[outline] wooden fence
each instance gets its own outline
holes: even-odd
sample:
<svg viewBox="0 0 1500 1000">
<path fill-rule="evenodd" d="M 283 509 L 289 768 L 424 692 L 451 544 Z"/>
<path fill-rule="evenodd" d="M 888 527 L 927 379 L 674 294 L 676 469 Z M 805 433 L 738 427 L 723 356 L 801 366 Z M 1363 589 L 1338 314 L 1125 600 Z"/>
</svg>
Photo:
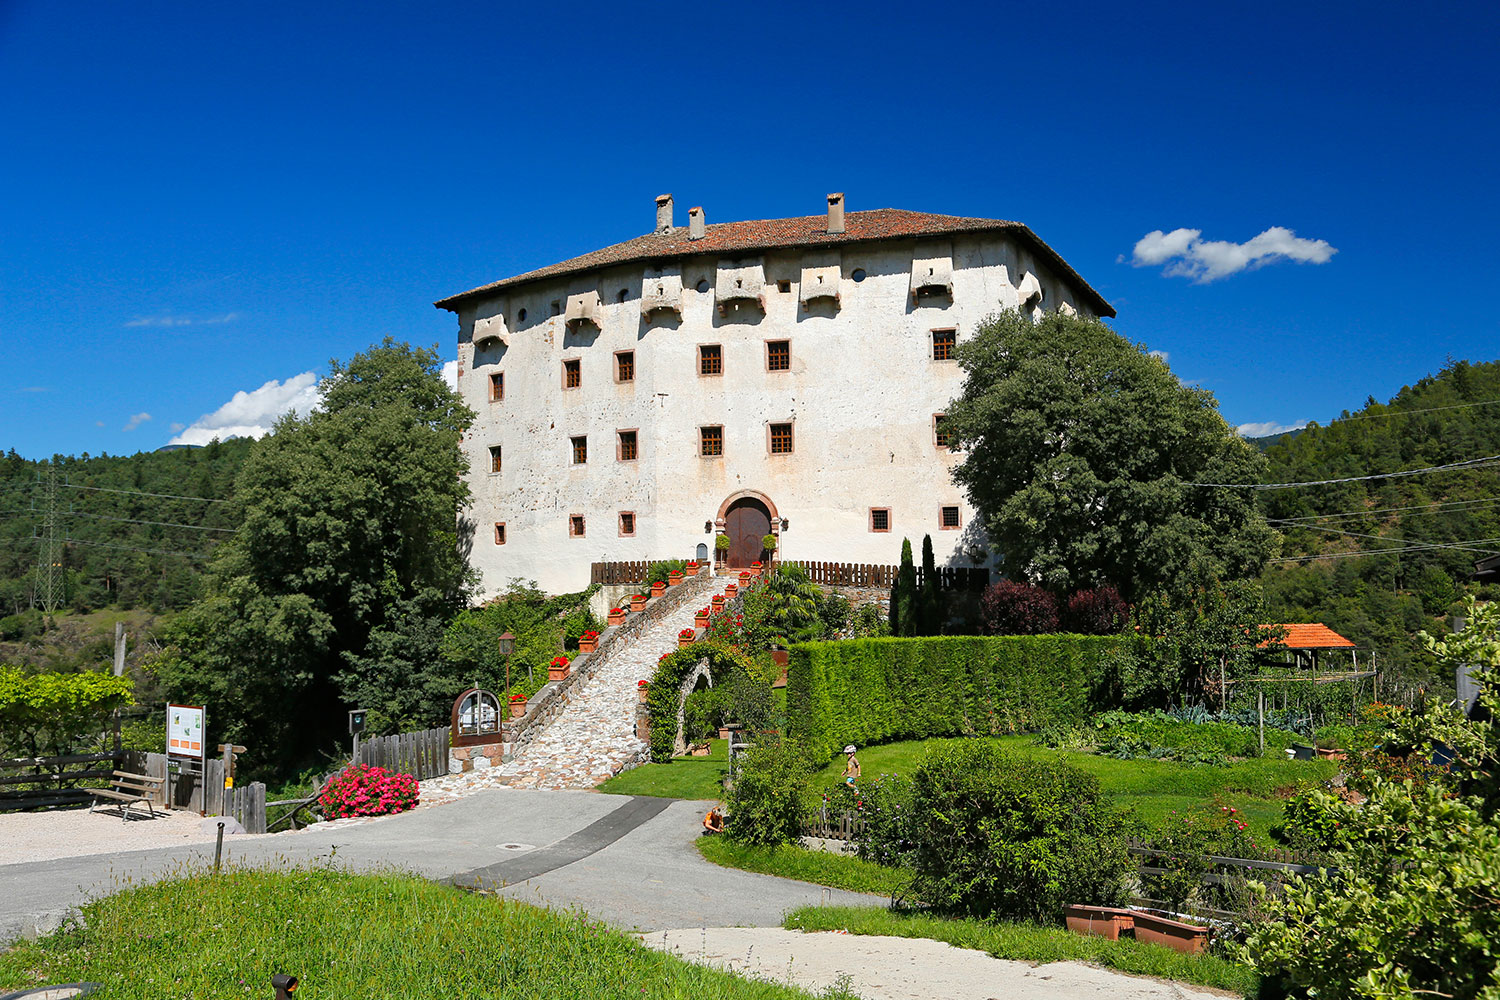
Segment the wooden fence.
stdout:
<svg viewBox="0 0 1500 1000">
<path fill-rule="evenodd" d="M 827 586 L 840 586 L 888 588 L 895 584 L 900 566 L 827 562 L 789 561 L 781 565 L 795 565 L 805 570 L 812 582 Z M 941 589 L 973 591 L 983 590 L 991 582 L 988 567 L 936 567 L 938 582 Z M 918 586 L 925 582 L 922 567 L 916 566 Z"/>
<path fill-rule="evenodd" d="M 94 787 L 102 787 L 107 784 L 122 755 L 117 752 L 95 753 L 0 760 L 0 812 L 92 801 L 92 795 L 79 783 L 88 782 Z"/>
<path fill-rule="evenodd" d="M 427 730 L 398 734 L 361 741 L 356 762 L 412 775 L 420 781 L 448 774 L 450 728 L 442 727 Z"/>
<path fill-rule="evenodd" d="M 864 835 L 866 824 L 864 818 L 848 811 L 831 815 L 825 802 L 804 822 L 803 835 L 813 837 L 850 842 L 858 841 Z"/>
</svg>

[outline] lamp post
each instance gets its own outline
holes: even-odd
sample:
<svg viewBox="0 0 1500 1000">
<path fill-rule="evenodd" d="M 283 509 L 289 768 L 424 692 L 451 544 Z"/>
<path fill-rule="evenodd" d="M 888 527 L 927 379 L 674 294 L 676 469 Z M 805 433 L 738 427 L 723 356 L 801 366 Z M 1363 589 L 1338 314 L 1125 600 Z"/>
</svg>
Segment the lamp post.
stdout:
<svg viewBox="0 0 1500 1000">
<path fill-rule="evenodd" d="M 513 653 L 515 637 L 507 631 L 498 638 L 498 646 L 500 654 L 505 658 L 505 692 L 507 704 L 507 711 L 510 695 L 510 668 L 511 654 Z"/>
</svg>

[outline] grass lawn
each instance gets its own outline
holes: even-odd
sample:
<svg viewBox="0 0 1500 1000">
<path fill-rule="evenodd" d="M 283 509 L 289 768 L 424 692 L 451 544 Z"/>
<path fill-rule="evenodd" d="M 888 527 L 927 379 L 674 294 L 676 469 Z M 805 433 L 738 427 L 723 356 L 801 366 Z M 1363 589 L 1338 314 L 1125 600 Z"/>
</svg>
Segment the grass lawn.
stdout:
<svg viewBox="0 0 1500 1000">
<path fill-rule="evenodd" d="M 695 845 L 706 860 L 722 866 L 799 880 L 855 892 L 892 896 L 903 889 L 910 877 L 908 870 L 888 867 L 851 856 L 787 845 L 764 847 L 737 843 L 720 836 L 698 837 Z"/>
<path fill-rule="evenodd" d="M 1165 947 L 1126 939 L 1112 942 L 1100 937 L 1078 935 L 1064 929 L 1025 924 L 939 918 L 925 915 L 894 913 L 883 907 L 806 907 L 794 911 L 785 918 L 784 927 L 808 931 L 843 930 L 856 934 L 930 938 L 966 948 L 981 950 L 997 958 L 1043 963 L 1069 960 L 1086 962 L 1132 974 L 1152 976 L 1236 992 L 1248 997 L 1257 994 L 1259 978 L 1251 968 L 1211 955 L 1186 956 Z"/>
<path fill-rule="evenodd" d="M 667 764 L 644 764 L 626 771 L 598 786 L 598 790 L 605 793 L 689 799 L 719 800 L 724 796 L 722 782 L 728 770 L 728 740 L 710 740 L 710 755 L 706 757 L 679 757 Z"/>
<path fill-rule="evenodd" d="M 71 926 L 36 942 L 21 942 L 0 954 L 0 991 L 79 981 L 104 983 L 110 998 L 212 1000 L 270 996 L 269 976 L 284 971 L 302 979 L 296 996 L 308 1000 L 430 1000 L 435 997 L 543 997 L 576 1000 L 631 998 L 729 998 L 733 1000 L 807 1000 L 809 994 L 789 987 L 745 980 L 652 950 L 581 914 L 553 912 L 497 897 L 470 894 L 402 874 L 355 875 L 323 868 L 282 872 L 244 869 L 202 874 L 126 890 L 86 905 L 83 926 Z"/>
</svg>

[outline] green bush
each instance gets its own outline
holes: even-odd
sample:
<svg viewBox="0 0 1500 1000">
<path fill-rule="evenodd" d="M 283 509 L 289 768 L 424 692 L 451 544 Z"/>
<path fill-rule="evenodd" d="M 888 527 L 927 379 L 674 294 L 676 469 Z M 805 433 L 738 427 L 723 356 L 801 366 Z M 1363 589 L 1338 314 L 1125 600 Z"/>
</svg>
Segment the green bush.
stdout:
<svg viewBox="0 0 1500 1000">
<path fill-rule="evenodd" d="M 1165 853 L 1142 861 L 1144 866 L 1156 871 L 1141 871 L 1141 892 L 1147 898 L 1167 902 L 1172 910 L 1183 911 L 1192 903 L 1218 909 L 1240 909 L 1248 899 L 1248 884 L 1238 869 L 1233 873 L 1221 872 L 1219 882 L 1205 884 L 1204 877 L 1215 869 L 1209 857 L 1258 858 L 1261 851 L 1248 832 L 1248 826 L 1234 807 L 1220 804 L 1180 813 L 1173 811 L 1148 840 L 1147 846 Z"/>
<path fill-rule="evenodd" d="M 649 565 L 647 573 L 647 583 L 651 584 L 659 582 L 665 583 L 669 582 L 669 576 L 671 572 L 676 571 L 680 572 L 685 571 L 687 561 L 683 559 L 671 559 L 654 562 Z"/>
<path fill-rule="evenodd" d="M 796 842 L 800 838 L 808 811 L 808 781 L 811 771 L 804 752 L 789 740 L 762 740 L 743 752 L 727 799 L 726 836 L 738 842 L 766 846 Z"/>
<path fill-rule="evenodd" d="M 789 733 L 817 756 L 832 757 L 846 742 L 858 745 L 936 736 L 995 735 L 1034 730 L 1051 724 L 1084 717 L 1095 708 L 1101 662 L 1116 640 L 1112 637 L 1045 635 L 992 637 L 956 636 L 905 639 L 885 638 L 806 643 L 792 646 L 788 671 Z"/>
<path fill-rule="evenodd" d="M 1067 903 L 1114 905 L 1124 901 L 1124 878 L 1131 865 L 1122 839 L 1122 817 L 1104 803 L 1098 779 L 1061 760 L 1038 760 L 1007 753 L 989 741 L 969 740 L 933 745 L 912 779 L 914 899 L 944 912 L 973 916 L 1058 922 Z"/>
<path fill-rule="evenodd" d="M 737 649 L 720 643 L 700 641 L 688 647 L 683 647 L 661 657 L 648 683 L 647 707 L 650 720 L 650 759 L 657 764 L 671 762 L 674 750 L 681 685 L 692 669 L 706 657 L 716 686 L 722 683 L 731 684 L 733 678 L 743 676 L 766 687 L 769 696 L 769 681 L 755 663 Z M 762 725 L 769 720 L 769 702 L 759 700 L 754 692 L 741 692 L 742 701 L 732 705 L 725 703 L 715 704 L 713 698 L 708 699 L 710 707 L 726 711 L 743 710 L 753 702 L 764 705 L 766 716 L 753 719 L 752 725 Z"/>
<path fill-rule="evenodd" d="M 28 674 L 19 667 L 0 667 L 0 756 L 8 757 L 58 755 L 78 752 L 84 741 L 101 733 L 114 710 L 133 703 L 131 679 L 100 672 Z"/>
<path fill-rule="evenodd" d="M 912 783 L 910 778 L 899 774 L 883 774 L 871 781 L 862 780 L 857 786 L 840 784 L 828 789 L 822 796 L 823 804 L 831 817 L 850 812 L 864 821 L 864 831 L 855 843 L 855 853 L 860 859 L 895 868 L 907 868 L 911 866 L 916 842 L 915 833 L 916 814 L 912 807 Z"/>
</svg>

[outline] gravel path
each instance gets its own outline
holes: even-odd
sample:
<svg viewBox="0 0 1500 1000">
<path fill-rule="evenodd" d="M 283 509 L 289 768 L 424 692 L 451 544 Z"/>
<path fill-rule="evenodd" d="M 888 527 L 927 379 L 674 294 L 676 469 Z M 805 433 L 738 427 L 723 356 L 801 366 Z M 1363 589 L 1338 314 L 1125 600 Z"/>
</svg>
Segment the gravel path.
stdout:
<svg viewBox="0 0 1500 1000">
<path fill-rule="evenodd" d="M 625 767 L 644 761 L 648 746 L 634 734 L 638 681 L 651 677 L 661 656 L 678 648 L 678 632 L 692 625 L 697 603 L 687 600 L 680 609 L 646 628 L 628 647 L 618 651 L 576 692 L 564 712 L 531 741 L 515 759 L 500 766 L 421 782 L 422 801 L 435 803 L 460 797 L 485 788 L 583 789 L 593 787 Z"/>
<path fill-rule="evenodd" d="M 156 811 L 155 818 L 145 818 L 139 806 L 132 808 L 132 819 L 124 822 L 114 810 L 89 812 L 86 808 L 30 812 L 0 813 L 0 865 L 60 858 L 210 843 L 215 839 L 217 830 L 212 833 L 201 831 L 202 816 L 185 810 Z"/>
<path fill-rule="evenodd" d="M 1017 1000 L 1218 1000 L 1231 994 L 1168 981 L 1133 976 L 1077 962 L 1059 962 L 1042 965 L 993 958 L 981 951 L 958 948 L 937 940 L 853 935 L 835 932 L 807 933 L 773 928 L 733 927 L 660 931 L 640 936 L 644 944 L 694 962 L 723 968 L 754 978 L 788 983 L 818 993 L 848 976 L 850 990 L 865 1000 Z"/>
</svg>

